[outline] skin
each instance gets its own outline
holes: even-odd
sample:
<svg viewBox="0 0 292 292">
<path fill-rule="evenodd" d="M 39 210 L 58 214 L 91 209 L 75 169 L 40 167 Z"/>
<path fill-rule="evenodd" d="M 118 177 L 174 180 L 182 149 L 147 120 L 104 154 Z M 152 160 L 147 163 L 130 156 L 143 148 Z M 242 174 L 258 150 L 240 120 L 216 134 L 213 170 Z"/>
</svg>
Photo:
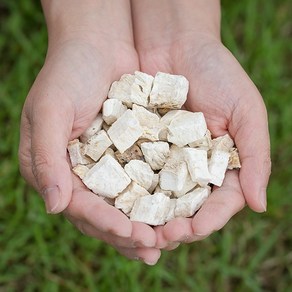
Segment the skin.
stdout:
<svg viewBox="0 0 292 292">
<path fill-rule="evenodd" d="M 47 212 L 55 214 L 61 212 L 83 233 L 109 243 L 122 254 L 131 259 L 140 259 L 149 264 L 155 264 L 160 256 L 160 249 L 174 250 L 181 242 L 191 242 L 205 238 L 214 231 L 223 227 L 231 217 L 243 208 L 246 203 L 255 211 L 262 212 L 266 210 L 266 188 L 270 172 L 269 141 L 266 110 L 259 92 L 236 60 L 220 41 L 220 6 L 217 0 L 202 1 L 148 0 L 131 1 L 95 0 L 80 1 L 74 0 L 52 1 L 42 0 L 47 23 L 49 36 L 49 46 L 45 63 L 29 93 L 23 108 L 19 154 L 21 172 L 25 179 L 41 194 L 45 201 Z M 164 226 L 160 226 L 153 229 L 145 224 L 130 221 L 127 217 L 85 188 L 81 181 L 71 174 L 66 148 L 69 141 L 79 136 L 90 124 L 100 110 L 111 83 L 125 73 L 132 73 L 135 69 L 155 75 L 157 71 L 185 75 L 191 83 L 186 108 L 192 111 L 202 111 L 205 115 L 208 127 L 216 137 L 228 132 L 234 139 L 239 150 L 242 164 L 241 172 L 231 171 L 227 173 L 223 186 L 215 190 L 194 218 L 172 220 Z"/>
</svg>

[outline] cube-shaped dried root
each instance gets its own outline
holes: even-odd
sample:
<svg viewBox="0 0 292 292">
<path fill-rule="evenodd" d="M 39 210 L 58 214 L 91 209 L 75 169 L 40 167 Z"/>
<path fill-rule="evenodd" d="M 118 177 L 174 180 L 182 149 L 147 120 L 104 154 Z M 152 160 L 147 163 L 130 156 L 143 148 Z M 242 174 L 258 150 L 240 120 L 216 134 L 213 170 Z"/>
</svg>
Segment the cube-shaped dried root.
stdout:
<svg viewBox="0 0 292 292">
<path fill-rule="evenodd" d="M 203 138 L 197 140 L 191 143 L 189 143 L 189 146 L 193 148 L 196 148 L 206 150 L 210 150 L 208 149 L 212 148 L 212 143 L 211 132 L 207 129 L 206 133 Z"/>
<path fill-rule="evenodd" d="M 190 175 L 188 171 L 188 173 L 185 182 L 182 189 L 180 191 L 176 191 L 172 192 L 173 196 L 177 198 L 181 197 L 192 190 L 197 186 L 197 182 L 195 182 L 192 180 Z"/>
<path fill-rule="evenodd" d="M 102 112 L 102 116 L 107 125 L 110 125 L 114 123 L 127 109 L 128 108 L 124 105 L 123 105 L 121 101 L 117 99 L 108 99 L 103 103 Z"/>
<path fill-rule="evenodd" d="M 146 162 L 150 165 L 153 170 L 159 170 L 163 167 L 170 152 L 169 145 L 167 142 L 159 141 L 157 142 L 146 142 L 141 144 L 141 150 L 144 156 Z"/>
<path fill-rule="evenodd" d="M 77 166 L 79 164 L 86 165 L 91 163 L 92 161 L 92 160 L 84 156 L 83 151 L 83 144 L 77 139 L 71 140 L 68 144 L 67 148 L 72 166 L 73 167 Z"/>
<path fill-rule="evenodd" d="M 115 201 L 115 207 L 122 210 L 125 214 L 129 214 L 130 213 L 135 202 L 139 197 L 151 194 L 145 189 L 133 181 L 124 191 L 119 194 Z"/>
<path fill-rule="evenodd" d="M 227 168 L 230 155 L 230 153 L 225 151 L 215 149 L 215 150 L 212 151 L 212 154 L 209 163 L 209 172 L 211 176 L 211 178 L 210 182 L 215 185 L 220 187 L 222 184 L 225 177 L 225 175 Z"/>
<path fill-rule="evenodd" d="M 154 173 L 150 166 L 146 163 L 140 160 L 131 160 L 130 162 L 125 165 L 124 169 L 127 174 L 130 178 L 141 186 L 145 188 L 146 190 L 150 188 L 152 184 Z"/>
<path fill-rule="evenodd" d="M 132 110 L 134 114 L 138 120 L 140 124 L 143 129 L 143 133 L 141 136 L 142 140 L 144 138 L 152 141 L 156 141 L 159 140 L 159 134 L 162 128 L 160 123 L 160 119 L 158 115 L 149 111 L 143 107 L 135 104 L 133 104 Z"/>
<path fill-rule="evenodd" d="M 237 148 L 232 148 L 230 151 L 230 155 L 228 163 L 228 169 L 231 170 L 233 169 L 237 169 L 241 168 L 241 165 L 239 156 Z"/>
<path fill-rule="evenodd" d="M 140 138 L 143 133 L 143 129 L 140 125 L 138 120 L 133 113 L 132 110 L 128 110 L 115 122 L 114 122 L 110 128 L 107 133 L 120 153 L 124 152 L 129 148 Z"/>
<path fill-rule="evenodd" d="M 112 141 L 109 138 L 107 134 L 103 129 L 89 139 L 88 140 L 84 146 L 83 151 L 84 155 L 86 155 L 93 159 L 94 161 L 98 161 L 99 159 L 108 148 L 112 145 Z"/>
<path fill-rule="evenodd" d="M 159 182 L 159 174 L 154 173 L 151 186 L 148 188 L 148 192 L 151 193 L 153 193 L 156 187 L 158 186 Z"/>
<path fill-rule="evenodd" d="M 73 173 L 77 175 L 80 179 L 83 179 L 88 171 L 89 171 L 89 167 L 85 165 L 77 164 L 79 165 L 77 165 L 72 169 Z"/>
<path fill-rule="evenodd" d="M 128 107 L 132 107 L 133 103 L 146 107 L 148 104 L 148 99 L 152 86 L 153 80 L 154 78 L 152 76 L 142 72 L 136 71 L 134 75 L 128 74 L 124 74 L 119 81 L 115 81 L 112 85 L 108 94 L 109 99 L 116 99 L 120 100 Z"/>
<path fill-rule="evenodd" d="M 220 136 L 212 140 L 212 149 L 216 150 L 215 149 L 228 152 L 231 150 L 234 145 L 234 142 L 228 134 L 224 134 L 226 135 Z"/>
<path fill-rule="evenodd" d="M 187 79 L 183 76 L 179 75 L 175 75 L 159 72 L 155 76 L 152 89 L 150 93 L 150 100 L 149 107 L 178 109 L 184 104 L 186 100 L 189 87 L 189 83 Z"/>
<path fill-rule="evenodd" d="M 165 190 L 161 188 L 159 184 L 158 184 L 155 189 L 154 192 L 155 193 L 162 193 L 167 196 L 170 197 L 174 196 L 173 195 L 173 192 L 169 190 Z"/>
<path fill-rule="evenodd" d="M 207 131 L 207 127 L 205 119 L 203 113 L 199 112 L 194 112 L 196 113 L 181 110 L 179 115 L 175 116 L 170 123 L 168 127 L 168 131 L 167 140 L 172 143 L 180 147 L 184 147 L 186 145 L 195 141 L 203 138 Z"/>
<path fill-rule="evenodd" d="M 87 172 L 83 180 L 84 184 L 95 193 L 105 197 L 113 198 L 117 197 L 120 192 L 121 192 L 130 184 L 131 180 L 121 166 L 113 157 L 109 155 L 105 155 Z"/>
<path fill-rule="evenodd" d="M 202 205 L 209 195 L 210 193 L 210 188 L 198 188 L 191 192 L 190 192 L 176 200 L 175 215 L 175 217 L 184 217 L 184 218 L 193 216 L 195 213 Z"/>
<path fill-rule="evenodd" d="M 169 210 L 170 198 L 161 193 L 156 193 L 152 195 L 143 196 L 139 198 L 135 201 L 134 205 L 130 214 L 130 220 L 133 221 L 143 222 L 144 223 L 155 226 L 164 224 Z"/>
<path fill-rule="evenodd" d="M 208 169 L 208 165 L 207 152 L 206 150 L 191 148 L 184 148 L 185 161 L 187 162 L 189 172 L 191 176 L 192 181 L 196 182 L 202 186 L 206 186 L 209 182 L 211 178 L 211 176 Z"/>
<path fill-rule="evenodd" d="M 80 137 L 81 142 L 83 143 L 87 142 L 87 140 L 93 136 L 102 129 L 103 121 L 102 116 L 103 115 L 99 113 L 92 123 L 91 124 L 83 133 Z"/>
<path fill-rule="evenodd" d="M 169 209 L 167 215 L 165 219 L 165 222 L 168 222 L 175 218 L 175 213 L 176 203 L 177 199 L 170 199 L 169 204 Z"/>
</svg>

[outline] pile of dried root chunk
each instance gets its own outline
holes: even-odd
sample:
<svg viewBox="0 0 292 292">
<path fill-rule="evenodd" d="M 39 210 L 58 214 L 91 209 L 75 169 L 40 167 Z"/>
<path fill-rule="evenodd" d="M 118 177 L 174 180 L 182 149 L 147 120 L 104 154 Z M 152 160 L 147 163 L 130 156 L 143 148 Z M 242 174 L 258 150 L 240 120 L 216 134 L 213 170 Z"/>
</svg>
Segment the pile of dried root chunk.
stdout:
<svg viewBox="0 0 292 292">
<path fill-rule="evenodd" d="M 239 156 L 233 141 L 228 134 L 214 139 L 207 127 L 203 113 L 186 111 L 181 109 L 186 100 L 189 86 L 189 81 L 183 76 L 158 72 L 155 77 L 136 71 L 134 75 L 128 74 L 123 75 L 120 80 L 113 83 L 108 94 L 108 98 L 103 104 L 102 110 L 90 126 L 79 138 L 69 142 L 68 149 L 73 171 L 91 191 L 100 196 L 123 212 L 133 221 L 143 222 L 153 226 L 162 225 L 175 217 L 191 217 L 199 209 L 210 194 L 212 185 L 221 186 L 227 169 L 240 168 Z"/>
</svg>

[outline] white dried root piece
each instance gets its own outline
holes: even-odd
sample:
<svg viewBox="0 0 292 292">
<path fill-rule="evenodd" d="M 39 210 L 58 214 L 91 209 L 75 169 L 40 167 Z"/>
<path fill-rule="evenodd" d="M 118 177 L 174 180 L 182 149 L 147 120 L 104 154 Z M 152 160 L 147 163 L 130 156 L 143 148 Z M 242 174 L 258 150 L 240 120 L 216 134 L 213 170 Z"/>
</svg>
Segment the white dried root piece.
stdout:
<svg viewBox="0 0 292 292">
<path fill-rule="evenodd" d="M 121 153 L 125 152 L 128 148 L 129 148 L 140 138 L 143 133 L 143 130 L 139 123 L 139 122 L 133 113 L 133 111 L 128 109 L 116 122 L 114 122 L 107 132 L 110 138 L 113 142 L 115 146 L 119 151 Z"/>
<path fill-rule="evenodd" d="M 155 189 L 154 192 L 155 193 L 162 193 L 167 196 L 170 197 L 174 196 L 173 195 L 173 192 L 169 190 L 165 190 L 161 188 L 159 184 L 158 184 Z"/>
<path fill-rule="evenodd" d="M 143 107 L 135 104 L 133 104 L 132 110 L 134 114 L 139 122 L 141 127 L 143 128 L 143 132 L 140 138 L 143 139 L 147 139 L 151 141 L 158 141 L 159 139 L 159 134 L 161 130 L 160 117 L 156 114 L 149 111 Z"/>
<path fill-rule="evenodd" d="M 231 148 L 230 152 L 230 156 L 228 161 L 228 165 L 227 168 L 231 170 L 232 169 L 237 169 L 241 168 L 241 165 L 238 152 L 237 148 Z"/>
<path fill-rule="evenodd" d="M 90 138 L 88 140 L 84 145 L 83 150 L 84 155 L 88 156 L 95 161 L 98 161 L 105 151 L 112 145 L 112 141 L 109 138 L 107 134 L 103 129 L 96 134 Z"/>
<path fill-rule="evenodd" d="M 79 164 L 72 168 L 73 173 L 77 175 L 81 180 L 85 177 L 86 173 L 88 172 L 90 168 L 87 166 L 85 165 Z"/>
<path fill-rule="evenodd" d="M 178 109 L 182 107 L 186 100 L 189 87 L 189 83 L 187 79 L 183 76 L 179 75 L 175 75 L 159 72 L 155 76 L 152 89 L 150 95 L 149 107 Z"/>
<path fill-rule="evenodd" d="M 167 142 L 157 141 L 159 142 L 146 142 L 141 144 L 141 150 L 144 156 L 146 162 L 150 165 L 153 170 L 158 170 L 162 169 L 170 152 L 169 145 Z"/>
<path fill-rule="evenodd" d="M 148 192 L 151 193 L 153 193 L 157 186 L 158 186 L 159 182 L 159 174 L 154 173 L 152 183 L 150 187 L 148 188 Z"/>
<path fill-rule="evenodd" d="M 211 183 L 220 187 L 222 185 L 228 165 L 230 155 L 230 151 L 234 144 L 233 140 L 232 140 L 228 134 L 224 135 L 212 140 L 212 145 L 213 143 L 211 157 L 209 163 L 209 170 L 211 177 L 210 181 Z"/>
<path fill-rule="evenodd" d="M 191 143 L 189 143 L 189 146 L 193 148 L 203 149 L 204 150 L 208 150 L 212 148 L 212 143 L 211 132 L 207 129 L 206 133 L 203 138 L 197 140 Z"/>
<path fill-rule="evenodd" d="M 116 99 L 120 100 L 129 108 L 131 108 L 133 103 L 147 107 L 148 105 L 148 99 L 152 86 L 153 80 L 154 80 L 153 76 L 147 74 L 142 72 L 136 71 L 134 75 L 128 74 L 123 74 L 119 81 L 114 81 L 107 96 L 111 99 Z"/>
<path fill-rule="evenodd" d="M 119 163 L 110 155 L 105 155 L 88 171 L 83 179 L 83 183 L 96 194 L 106 197 L 113 198 L 117 197 L 120 192 L 121 192 L 130 184 L 131 180 L 126 173 Z"/>
<path fill-rule="evenodd" d="M 103 121 L 102 114 L 98 114 L 94 121 L 91 124 L 80 137 L 80 141 L 83 143 L 86 143 L 88 139 L 95 135 L 98 132 L 102 129 Z"/>
<path fill-rule="evenodd" d="M 172 143 L 180 147 L 183 147 L 190 143 L 195 142 L 195 141 L 203 138 L 207 131 L 207 127 L 205 119 L 203 113 L 199 112 L 189 112 L 184 110 L 180 110 L 180 114 L 176 115 L 171 121 L 168 127 L 168 131 L 167 140 Z M 168 113 L 164 116 L 166 116 L 170 113 Z"/>
<path fill-rule="evenodd" d="M 130 162 L 125 165 L 124 169 L 127 174 L 130 178 L 141 186 L 145 188 L 146 190 L 150 188 L 152 185 L 154 173 L 150 166 L 146 163 L 140 160 L 131 160 Z"/>
<path fill-rule="evenodd" d="M 175 218 L 175 214 L 176 202 L 178 200 L 174 199 L 170 199 L 169 204 L 169 208 L 167 214 L 165 218 L 165 222 L 169 222 L 171 220 Z"/>
<path fill-rule="evenodd" d="M 210 193 L 210 189 L 211 188 L 208 187 L 204 188 L 198 188 L 191 192 L 190 192 L 176 200 L 175 215 L 175 217 L 184 217 L 184 218 L 193 216 L 195 213 L 202 205 L 209 195 Z"/>
<path fill-rule="evenodd" d="M 181 191 L 183 188 L 187 178 L 188 172 L 187 165 L 185 161 L 184 162 L 184 157 L 182 149 L 174 145 L 172 145 L 170 149 L 170 154 L 166 161 L 166 162 L 163 168 L 160 172 L 160 187 L 165 190 L 174 191 Z"/>
<path fill-rule="evenodd" d="M 211 176 L 208 169 L 208 165 L 207 152 L 206 150 L 191 148 L 184 148 L 184 155 L 192 181 L 196 182 L 202 186 L 207 186 L 211 178 Z"/>
<path fill-rule="evenodd" d="M 113 124 L 127 109 L 128 108 L 124 105 L 123 105 L 121 101 L 117 99 L 108 99 L 103 103 L 102 112 L 102 117 L 106 124 L 109 125 Z"/>
<path fill-rule="evenodd" d="M 72 167 L 74 167 L 80 164 L 85 165 L 92 163 L 92 160 L 89 158 L 84 156 L 83 153 L 83 144 L 77 139 L 71 140 L 68 144 L 67 148 L 69 155 Z"/>
<path fill-rule="evenodd" d="M 135 202 L 139 197 L 151 194 L 145 189 L 133 181 L 123 192 L 121 192 L 115 200 L 115 207 L 122 210 L 125 214 L 129 215 Z"/>
<path fill-rule="evenodd" d="M 188 173 L 185 182 L 182 189 L 180 191 L 176 191 L 172 192 L 172 195 L 177 198 L 181 197 L 195 188 L 198 184 L 192 180 L 190 175 L 188 171 Z"/>
<path fill-rule="evenodd" d="M 130 214 L 130 220 L 133 221 L 142 222 L 154 226 L 161 225 L 165 224 L 165 220 L 168 214 L 170 201 L 170 198 L 161 193 L 156 193 L 152 195 L 148 195 L 140 197 L 135 201 L 134 205 Z"/>
</svg>

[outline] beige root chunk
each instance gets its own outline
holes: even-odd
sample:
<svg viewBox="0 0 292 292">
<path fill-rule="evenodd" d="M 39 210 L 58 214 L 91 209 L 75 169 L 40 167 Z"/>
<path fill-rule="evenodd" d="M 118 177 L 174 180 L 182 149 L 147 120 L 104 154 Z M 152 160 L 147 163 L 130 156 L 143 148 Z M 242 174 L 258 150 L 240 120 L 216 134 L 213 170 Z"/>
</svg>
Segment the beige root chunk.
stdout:
<svg viewBox="0 0 292 292">
<path fill-rule="evenodd" d="M 147 107 L 148 103 L 148 99 L 152 86 L 153 80 L 154 78 L 152 76 L 142 72 L 136 71 L 134 75 L 128 74 L 124 74 L 119 81 L 115 81 L 112 85 L 108 94 L 109 99 L 116 99 L 120 100 L 128 107 L 132 107 L 133 103 Z"/>
<path fill-rule="evenodd" d="M 179 159 L 179 157 L 183 157 L 181 155 L 181 150 L 182 149 L 178 148 L 171 147 L 171 154 L 169 158 L 167 159 L 165 164 L 163 168 L 160 172 L 160 187 L 165 190 L 176 191 L 180 191 L 182 190 L 187 178 L 188 172 L 186 162 L 182 160 L 184 159 Z M 175 153 L 177 153 L 177 157 L 175 157 Z"/>
<path fill-rule="evenodd" d="M 149 107 L 178 109 L 184 104 L 186 100 L 189 87 L 189 83 L 187 79 L 183 76 L 179 75 L 175 75 L 159 72 L 155 76 L 152 89 L 150 93 L 150 100 Z"/>
<path fill-rule="evenodd" d="M 173 192 L 169 190 L 165 190 L 161 188 L 159 184 L 158 184 L 155 189 L 154 192 L 155 193 L 162 193 L 167 196 L 170 197 L 172 197 L 173 193 Z"/>
<path fill-rule="evenodd" d="M 232 148 L 230 152 L 230 155 L 228 163 L 228 169 L 231 170 L 233 169 L 237 169 L 241 168 L 240 157 L 239 159 L 238 149 L 236 148 Z"/>
<path fill-rule="evenodd" d="M 77 164 L 79 165 L 77 165 L 72 169 L 74 174 L 75 174 L 82 180 L 85 176 L 88 171 L 89 171 L 89 167 L 85 165 Z"/>
<path fill-rule="evenodd" d="M 211 157 L 209 163 L 209 171 L 211 175 L 211 179 L 210 182 L 215 185 L 220 186 L 222 185 L 228 165 L 230 155 L 230 151 L 234 144 L 233 140 L 232 140 L 228 134 L 224 135 L 212 140 L 212 145 L 213 143 Z"/>
<path fill-rule="evenodd" d="M 176 200 L 175 215 L 175 217 L 184 217 L 184 218 L 193 216 L 195 213 L 202 205 L 209 195 L 210 193 L 210 189 L 209 187 L 207 188 L 200 188 L 193 190 L 195 191 L 190 192 Z"/>
<path fill-rule="evenodd" d="M 206 150 L 191 148 L 184 148 L 184 150 L 185 160 L 188 166 L 188 169 L 191 176 L 192 181 L 199 183 L 202 186 L 206 186 L 209 182 L 211 178 L 211 176 L 208 169 L 208 165 L 207 152 Z"/>
<path fill-rule="evenodd" d="M 109 155 L 105 155 L 87 172 L 83 180 L 84 184 L 95 193 L 101 195 L 105 197 L 113 198 L 117 197 L 120 192 L 121 192 L 130 184 L 131 180 L 121 166 L 113 157 Z"/>
<path fill-rule="evenodd" d="M 68 144 L 67 148 L 72 166 L 73 167 L 78 166 L 76 165 L 81 164 L 86 165 L 91 163 L 93 161 L 83 155 L 83 144 L 77 139 L 75 139 L 71 141 Z"/>
<path fill-rule="evenodd" d="M 134 205 L 130 214 L 130 220 L 133 221 L 143 222 L 144 223 L 155 226 L 164 224 L 169 210 L 170 198 L 161 193 L 154 193 L 156 194 L 143 196 L 139 198 L 135 201 Z"/>
<path fill-rule="evenodd" d="M 134 114 L 138 120 L 140 124 L 143 129 L 143 133 L 141 136 L 141 138 L 149 139 L 151 141 L 155 141 L 159 140 L 159 134 L 161 130 L 161 127 L 160 120 L 159 116 L 154 113 L 151 112 L 144 108 L 144 107 L 133 104 L 132 110 Z"/>
<path fill-rule="evenodd" d="M 182 147 L 199 139 L 203 138 L 207 131 L 207 127 L 205 119 L 203 113 L 199 112 L 194 113 L 182 110 L 181 109 L 181 113 L 174 118 L 170 123 L 168 127 L 168 131 L 167 140 L 172 143 L 180 147 Z"/>
<path fill-rule="evenodd" d="M 183 186 L 182 190 L 178 191 L 175 191 L 171 193 L 175 196 L 174 197 L 178 198 L 184 195 L 195 188 L 197 186 L 197 182 L 195 182 L 192 180 L 190 175 L 188 171 L 188 173 L 185 182 Z"/>
<path fill-rule="evenodd" d="M 207 129 L 206 133 L 203 138 L 197 140 L 191 143 L 189 143 L 189 146 L 193 148 L 196 148 L 206 150 L 210 150 L 208 149 L 212 148 L 212 143 L 211 132 Z"/>
<path fill-rule="evenodd" d="M 80 139 L 82 143 L 86 143 L 88 139 L 95 135 L 98 131 L 99 132 L 102 128 L 103 123 L 102 114 L 99 113 L 95 119 L 91 124 L 80 137 Z"/>
<path fill-rule="evenodd" d="M 151 194 L 145 189 L 133 181 L 124 191 L 119 194 L 115 201 L 115 207 L 121 209 L 125 214 L 129 214 L 130 213 L 135 202 L 139 197 Z"/>
<path fill-rule="evenodd" d="M 169 144 L 166 142 L 159 141 L 157 142 L 146 142 L 141 144 L 141 149 L 144 156 L 146 162 L 150 165 L 153 170 L 160 170 L 164 166 L 166 159 L 169 155 L 170 151 L 169 148 Z"/>
<path fill-rule="evenodd" d="M 143 130 L 139 123 L 139 122 L 133 113 L 132 110 L 128 110 L 115 122 L 114 122 L 108 131 L 108 134 L 110 138 L 120 153 L 123 153 L 129 148 L 140 138 L 143 133 Z"/>
<path fill-rule="evenodd" d="M 102 115 L 103 119 L 107 125 L 110 125 L 114 123 L 127 109 L 128 108 L 124 105 L 123 105 L 121 101 L 117 99 L 107 99 L 103 104 L 102 111 Z"/>
<path fill-rule="evenodd" d="M 121 153 L 118 151 L 115 152 L 115 155 L 119 163 L 123 166 L 132 160 L 144 160 L 144 158 L 141 150 L 135 143 L 134 145 L 127 149 L 125 152 Z"/>
<path fill-rule="evenodd" d="M 127 174 L 130 178 L 141 186 L 145 188 L 146 190 L 150 188 L 152 184 L 154 173 L 150 166 L 146 163 L 140 160 L 131 160 L 130 162 L 125 165 L 124 169 Z"/>
<path fill-rule="evenodd" d="M 159 174 L 155 174 L 154 172 L 152 183 L 149 189 L 148 190 L 149 193 L 153 193 L 155 189 L 158 185 L 159 181 Z"/>
<path fill-rule="evenodd" d="M 170 199 L 169 205 L 169 209 L 167 215 L 165 219 L 165 222 L 168 222 L 175 218 L 175 213 L 176 203 L 177 199 Z"/>
<path fill-rule="evenodd" d="M 93 159 L 95 161 L 99 160 L 99 159 L 108 148 L 112 145 L 112 141 L 109 138 L 107 134 L 103 129 L 96 134 L 90 138 L 84 146 L 83 151 L 84 155 L 86 155 Z"/>
</svg>

